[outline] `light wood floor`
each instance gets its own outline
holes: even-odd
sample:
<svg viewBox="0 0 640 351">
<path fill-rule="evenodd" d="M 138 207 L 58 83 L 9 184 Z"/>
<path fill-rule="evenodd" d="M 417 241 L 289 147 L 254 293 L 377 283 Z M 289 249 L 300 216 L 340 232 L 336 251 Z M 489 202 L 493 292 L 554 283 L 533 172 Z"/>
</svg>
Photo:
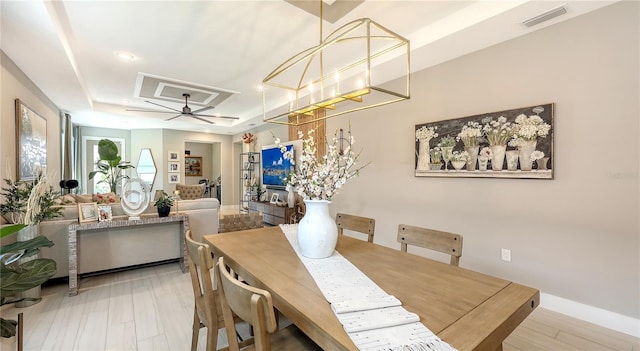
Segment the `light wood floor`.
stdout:
<svg viewBox="0 0 640 351">
<path fill-rule="evenodd" d="M 67 284 L 60 284 L 43 287 L 42 292 L 43 300 L 34 306 L 18 309 L 7 305 L 1 310 L 3 318 L 15 319 L 18 312 L 24 312 L 25 328 L 25 350 L 79 350 L 83 351 L 104 350 L 190 350 L 193 310 L 193 299 L 189 275 L 181 272 L 176 262 L 162 265 L 91 277 L 83 278 L 79 295 L 72 297 L 67 296 Z M 538 307 L 504 343 L 504 350 L 613 350 L 640 351 L 639 339 L 543 309 Z M 206 330 L 202 328 L 198 350 L 203 350 Z M 221 333 L 219 347 L 226 343 L 225 335 Z M 5 346 L 0 344 L 0 350 L 10 350 Z"/>
</svg>

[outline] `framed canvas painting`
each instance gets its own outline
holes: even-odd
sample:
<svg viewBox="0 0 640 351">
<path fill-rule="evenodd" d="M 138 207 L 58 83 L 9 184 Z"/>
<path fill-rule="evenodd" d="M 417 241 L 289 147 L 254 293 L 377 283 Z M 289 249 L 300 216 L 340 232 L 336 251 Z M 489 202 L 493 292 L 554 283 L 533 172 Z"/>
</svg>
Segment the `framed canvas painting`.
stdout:
<svg viewBox="0 0 640 351">
<path fill-rule="evenodd" d="M 46 170 L 47 150 L 47 120 L 25 104 L 19 99 L 15 99 L 16 125 L 16 141 L 17 179 L 22 180 L 32 180 L 36 178 L 40 172 Z"/>
</svg>

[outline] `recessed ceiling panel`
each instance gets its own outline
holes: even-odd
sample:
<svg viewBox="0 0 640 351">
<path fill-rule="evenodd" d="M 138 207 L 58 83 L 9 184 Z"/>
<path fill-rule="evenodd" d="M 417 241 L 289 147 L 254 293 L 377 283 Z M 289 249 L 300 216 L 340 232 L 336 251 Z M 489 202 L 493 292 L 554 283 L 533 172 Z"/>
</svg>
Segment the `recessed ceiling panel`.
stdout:
<svg viewBox="0 0 640 351">
<path fill-rule="evenodd" d="M 136 82 L 135 92 L 135 96 L 140 98 L 176 102 L 184 102 L 184 98 L 183 94 L 189 94 L 189 104 L 204 106 L 216 106 L 233 95 L 239 93 L 234 91 L 183 81 L 173 79 L 139 72 Z"/>
</svg>

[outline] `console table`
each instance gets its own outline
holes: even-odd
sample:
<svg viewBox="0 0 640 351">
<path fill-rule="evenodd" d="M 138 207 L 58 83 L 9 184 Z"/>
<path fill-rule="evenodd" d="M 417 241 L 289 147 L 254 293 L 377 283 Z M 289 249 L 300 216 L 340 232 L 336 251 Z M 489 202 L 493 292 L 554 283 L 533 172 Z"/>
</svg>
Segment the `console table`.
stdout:
<svg viewBox="0 0 640 351">
<path fill-rule="evenodd" d="M 294 212 L 294 208 L 279 206 L 272 204 L 268 202 L 255 202 L 251 201 L 249 204 L 249 212 L 263 212 L 263 222 L 269 224 L 273 225 L 286 224 L 290 224 L 290 220 L 291 216 Z"/>
<path fill-rule="evenodd" d="M 183 272 L 187 272 L 187 253 L 184 239 L 186 233 L 189 229 L 189 223 L 188 216 L 184 214 L 176 214 L 166 217 L 143 217 L 139 220 L 117 219 L 109 221 L 82 223 L 73 223 L 69 225 L 68 234 L 69 272 L 69 296 L 74 296 L 78 294 L 79 285 L 78 274 L 78 260 L 79 250 L 77 239 L 78 231 L 87 231 L 103 229 L 129 227 L 178 222 L 180 223 L 180 251 L 182 255 L 180 259 L 180 266 Z"/>
</svg>

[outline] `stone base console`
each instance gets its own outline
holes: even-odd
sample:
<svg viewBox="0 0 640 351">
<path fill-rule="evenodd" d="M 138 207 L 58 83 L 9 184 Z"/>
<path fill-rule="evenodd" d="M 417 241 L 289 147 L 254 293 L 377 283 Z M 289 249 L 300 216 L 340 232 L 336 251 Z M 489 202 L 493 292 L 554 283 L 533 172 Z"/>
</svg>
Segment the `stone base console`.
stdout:
<svg viewBox="0 0 640 351">
<path fill-rule="evenodd" d="M 73 223 L 68 226 L 69 280 L 69 296 L 74 296 L 78 294 L 79 284 L 78 275 L 79 271 L 79 258 L 86 254 L 79 249 L 78 238 L 92 231 L 111 229 L 128 229 L 127 236 L 138 236 L 138 233 L 134 230 L 144 226 L 160 225 L 174 223 L 180 223 L 180 228 L 174 234 L 174 242 L 175 248 L 180 254 L 180 266 L 183 272 L 187 271 L 187 256 L 184 238 L 186 233 L 189 229 L 189 217 L 184 214 L 175 214 L 167 217 L 146 216 L 138 220 L 121 219 L 108 221 L 83 223 Z M 126 245 L 107 245 L 102 252 L 111 258 L 117 258 L 121 265 L 126 266 L 147 263 L 145 257 L 140 255 L 150 248 L 157 248 L 154 238 L 150 238 L 146 244 L 142 242 L 141 238 L 137 238 L 141 246 L 127 247 L 126 243 L 120 243 Z"/>
<path fill-rule="evenodd" d="M 53 259 L 57 265 L 57 271 L 53 278 L 57 278 L 69 276 L 71 281 L 70 258 L 75 256 L 76 275 L 143 264 L 183 258 L 184 254 L 182 249 L 185 227 L 191 230 L 195 239 L 200 241 L 203 235 L 218 233 L 219 223 L 218 215 L 220 204 L 216 198 L 203 198 L 199 199 L 176 201 L 169 216 L 180 215 L 187 218 L 183 221 L 174 219 L 162 219 L 157 217 L 157 209 L 152 205 L 141 215 L 144 225 L 131 225 L 118 202 L 110 205 L 114 216 L 111 221 L 79 223 L 78 218 L 77 204 L 63 206 L 63 218 L 41 222 L 38 233 L 45 236 L 56 244 L 49 248 L 41 248 L 40 257 Z M 73 245 L 69 240 L 71 226 L 76 229 L 76 241 Z M 2 245 L 10 244 L 3 238 Z M 75 252 L 69 252 L 75 246 Z"/>
</svg>

